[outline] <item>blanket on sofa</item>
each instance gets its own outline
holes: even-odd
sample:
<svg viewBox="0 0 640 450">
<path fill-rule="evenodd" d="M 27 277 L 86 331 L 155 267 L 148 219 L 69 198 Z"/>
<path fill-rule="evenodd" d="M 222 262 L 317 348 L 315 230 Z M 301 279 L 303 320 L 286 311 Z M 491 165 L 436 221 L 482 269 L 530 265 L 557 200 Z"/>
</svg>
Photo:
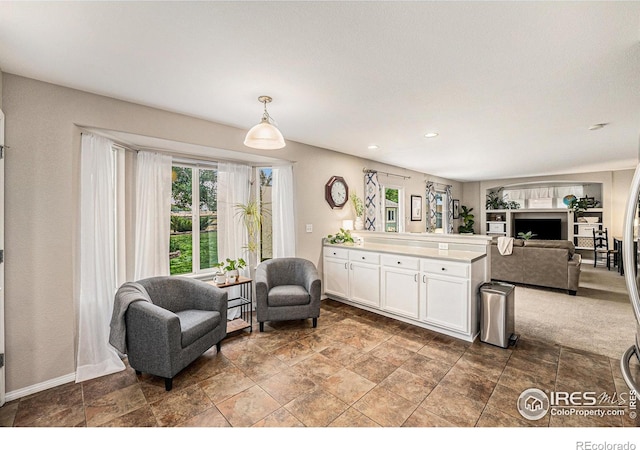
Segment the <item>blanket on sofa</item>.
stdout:
<svg viewBox="0 0 640 450">
<path fill-rule="evenodd" d="M 497 246 L 499 251 L 501 255 L 511 255 L 513 250 L 513 243 L 514 239 L 511 237 L 499 237 L 497 242 Z"/>
<path fill-rule="evenodd" d="M 125 314 L 130 304 L 136 301 L 143 301 L 152 302 L 145 288 L 140 284 L 133 282 L 126 282 L 116 291 L 112 316 L 110 324 L 110 330 L 109 343 L 121 353 L 126 355 L 126 335 Z"/>
</svg>

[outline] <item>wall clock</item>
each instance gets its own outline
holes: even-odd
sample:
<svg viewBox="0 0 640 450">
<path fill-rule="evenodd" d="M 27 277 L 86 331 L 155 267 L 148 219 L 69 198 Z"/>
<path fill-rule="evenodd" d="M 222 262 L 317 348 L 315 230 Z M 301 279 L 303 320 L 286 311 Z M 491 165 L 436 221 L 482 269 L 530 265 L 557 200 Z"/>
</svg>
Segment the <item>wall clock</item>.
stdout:
<svg viewBox="0 0 640 450">
<path fill-rule="evenodd" d="M 342 208 L 346 203 L 348 199 L 348 186 L 343 177 L 336 176 L 332 176 L 328 181 L 325 186 L 325 198 L 329 205 L 333 208 Z"/>
</svg>

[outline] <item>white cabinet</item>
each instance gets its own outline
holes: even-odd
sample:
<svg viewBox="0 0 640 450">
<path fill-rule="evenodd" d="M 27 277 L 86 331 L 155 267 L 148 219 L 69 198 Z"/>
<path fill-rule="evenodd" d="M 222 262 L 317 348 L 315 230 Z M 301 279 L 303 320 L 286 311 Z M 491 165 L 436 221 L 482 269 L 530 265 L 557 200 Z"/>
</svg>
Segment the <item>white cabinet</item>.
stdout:
<svg viewBox="0 0 640 450">
<path fill-rule="evenodd" d="M 343 297 L 348 297 L 349 293 L 349 287 L 348 250 L 337 248 L 325 249 L 323 263 L 324 271 L 324 287 L 325 293 Z"/>
<path fill-rule="evenodd" d="M 323 259 L 324 291 L 326 295 L 349 304 L 409 323 L 472 342 L 479 332 L 479 317 L 477 291 L 481 283 L 488 281 L 489 276 L 486 265 L 486 254 L 471 260 L 444 258 L 438 250 L 432 255 L 424 256 L 424 251 L 412 255 L 389 253 L 386 249 L 381 252 L 360 249 L 325 246 Z"/>
<path fill-rule="evenodd" d="M 415 319 L 419 319 L 419 259 L 410 257 L 394 255 L 384 255 L 382 258 L 382 281 L 381 285 L 382 293 L 382 309 L 386 311 Z"/>
<path fill-rule="evenodd" d="M 325 247 L 323 262 L 324 286 L 325 294 L 351 300 L 355 302 L 377 308 L 380 304 L 380 278 L 379 253 L 365 252 L 334 247 Z"/>
<path fill-rule="evenodd" d="M 376 253 L 353 251 L 349 251 L 349 279 L 350 293 L 349 298 L 353 301 L 369 306 L 380 307 L 380 276 L 379 255 Z"/>
<path fill-rule="evenodd" d="M 421 267 L 421 315 L 420 319 L 429 324 L 459 332 L 466 333 L 470 332 L 470 309 L 473 303 L 470 298 L 469 281 L 470 264 L 463 264 L 445 261 L 429 260 L 421 260 Z"/>
</svg>

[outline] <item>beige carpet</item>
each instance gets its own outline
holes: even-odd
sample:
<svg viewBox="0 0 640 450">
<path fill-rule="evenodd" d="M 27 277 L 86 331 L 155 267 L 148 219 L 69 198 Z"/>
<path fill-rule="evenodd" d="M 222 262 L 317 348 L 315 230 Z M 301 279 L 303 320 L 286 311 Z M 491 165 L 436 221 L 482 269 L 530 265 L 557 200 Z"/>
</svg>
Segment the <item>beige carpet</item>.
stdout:
<svg viewBox="0 0 640 450">
<path fill-rule="evenodd" d="M 619 359 L 627 348 L 633 344 L 636 330 L 635 319 L 628 296 L 624 278 L 614 270 L 609 271 L 605 268 L 593 268 L 592 261 L 583 261 L 579 288 L 576 296 L 571 296 L 562 291 L 529 287 L 517 286 L 515 293 L 515 328 L 521 339 L 529 338 L 563 345 Z"/>
</svg>

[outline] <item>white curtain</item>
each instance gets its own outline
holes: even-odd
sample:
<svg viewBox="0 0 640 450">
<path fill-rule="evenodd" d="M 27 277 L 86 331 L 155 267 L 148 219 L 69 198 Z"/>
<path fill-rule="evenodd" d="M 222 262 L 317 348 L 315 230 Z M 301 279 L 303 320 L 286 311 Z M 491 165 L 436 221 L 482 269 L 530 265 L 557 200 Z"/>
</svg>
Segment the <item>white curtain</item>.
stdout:
<svg viewBox="0 0 640 450">
<path fill-rule="evenodd" d="M 294 257 L 296 252 L 295 243 L 296 236 L 295 231 L 293 170 L 292 165 L 272 167 L 272 178 L 273 182 L 272 195 L 272 221 L 273 257 Z"/>
<path fill-rule="evenodd" d="M 563 198 L 568 195 L 573 195 L 579 198 L 584 196 L 584 186 L 572 185 L 571 186 L 539 187 L 515 189 L 504 189 L 503 194 L 503 198 L 506 200 L 536 199 L 551 198 Z"/>
<path fill-rule="evenodd" d="M 217 223 L 218 231 L 217 235 L 218 245 L 218 259 L 222 261 L 227 258 L 235 259 L 247 257 L 245 249 L 248 243 L 247 231 L 237 216 L 236 204 L 246 204 L 250 197 L 250 185 L 251 167 L 247 165 L 225 162 L 220 162 L 218 166 L 218 176 Z"/>
<path fill-rule="evenodd" d="M 125 367 L 118 354 L 108 343 L 114 296 L 117 289 L 116 261 L 116 154 L 113 148 L 113 142 L 105 138 L 83 133 L 81 143 L 80 229 L 79 293 L 78 306 L 79 311 L 77 360 L 76 369 L 76 383 L 123 370 Z"/>
<path fill-rule="evenodd" d="M 137 153 L 136 166 L 135 196 L 136 202 L 135 235 L 135 258 L 134 279 L 139 280 L 147 277 L 169 275 L 169 246 L 170 224 L 172 160 L 171 156 L 147 151 L 141 151 Z"/>
</svg>

